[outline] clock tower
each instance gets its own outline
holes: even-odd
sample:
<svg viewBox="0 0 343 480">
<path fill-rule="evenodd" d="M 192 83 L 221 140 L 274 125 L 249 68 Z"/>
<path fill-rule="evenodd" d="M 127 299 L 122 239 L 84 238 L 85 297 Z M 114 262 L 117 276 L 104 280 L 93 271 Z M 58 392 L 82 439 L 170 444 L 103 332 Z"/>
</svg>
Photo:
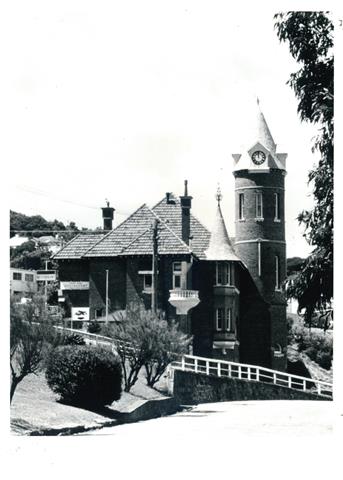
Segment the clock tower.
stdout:
<svg viewBox="0 0 343 480">
<path fill-rule="evenodd" d="M 235 251 L 248 269 L 263 299 L 267 303 L 270 314 L 270 367 L 279 370 L 285 370 L 287 365 L 286 351 L 287 347 L 286 301 L 283 289 L 283 283 L 286 277 L 285 206 L 285 177 L 286 173 L 285 162 L 287 154 L 276 152 L 276 145 L 271 134 L 264 116 L 258 104 L 255 134 L 245 150 L 240 154 L 233 154 L 234 162 L 233 173 L 235 177 L 235 224 L 236 228 Z"/>
</svg>

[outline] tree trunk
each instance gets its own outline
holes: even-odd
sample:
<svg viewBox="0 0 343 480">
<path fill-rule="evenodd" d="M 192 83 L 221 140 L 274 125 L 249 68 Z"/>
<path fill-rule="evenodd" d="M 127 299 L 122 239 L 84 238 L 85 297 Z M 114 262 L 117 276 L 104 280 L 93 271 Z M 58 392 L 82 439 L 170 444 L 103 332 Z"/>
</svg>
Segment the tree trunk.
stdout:
<svg viewBox="0 0 343 480">
<path fill-rule="evenodd" d="M 16 388 L 20 381 L 19 377 L 12 377 L 10 391 L 10 404 L 11 404 Z"/>
</svg>

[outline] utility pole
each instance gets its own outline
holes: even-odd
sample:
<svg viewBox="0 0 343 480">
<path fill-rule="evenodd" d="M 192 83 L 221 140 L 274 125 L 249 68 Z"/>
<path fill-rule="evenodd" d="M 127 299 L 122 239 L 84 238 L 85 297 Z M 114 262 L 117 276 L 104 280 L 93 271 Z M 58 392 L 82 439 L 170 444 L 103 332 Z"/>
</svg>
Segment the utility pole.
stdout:
<svg viewBox="0 0 343 480">
<path fill-rule="evenodd" d="M 109 271 L 110 270 L 106 269 L 106 322 L 105 320 L 106 326 L 108 323 L 108 285 L 109 275 Z"/>
<path fill-rule="evenodd" d="M 155 315 L 157 311 L 157 295 L 158 291 L 157 282 L 157 271 L 158 265 L 157 267 L 158 249 L 158 221 L 159 220 L 155 219 L 152 227 L 153 231 L 153 243 L 152 266 L 152 282 L 151 305 L 151 310 Z"/>
<path fill-rule="evenodd" d="M 47 280 L 44 281 L 45 287 L 45 292 L 44 290 L 45 300 L 45 306 L 47 310 L 47 284 L 48 284 Z M 45 269 L 47 272 L 48 268 L 48 260 L 45 260 Z"/>
</svg>

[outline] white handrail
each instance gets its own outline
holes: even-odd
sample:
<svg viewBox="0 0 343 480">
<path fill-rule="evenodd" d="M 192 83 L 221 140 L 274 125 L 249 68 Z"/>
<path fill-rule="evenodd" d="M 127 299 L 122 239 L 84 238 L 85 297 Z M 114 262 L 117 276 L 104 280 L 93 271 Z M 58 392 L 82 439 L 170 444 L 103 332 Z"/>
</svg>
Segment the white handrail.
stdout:
<svg viewBox="0 0 343 480">
<path fill-rule="evenodd" d="M 297 390 L 301 390 L 310 393 L 314 393 L 314 389 L 310 385 L 314 385 L 316 393 L 320 396 L 328 398 L 332 398 L 332 385 L 331 383 L 291 374 L 255 365 L 245 364 L 223 360 L 202 357 L 190 355 L 185 355 L 181 357 L 181 362 L 176 361 L 171 363 L 171 368 L 187 371 L 193 371 L 196 373 L 206 373 L 206 375 L 212 375 L 220 377 L 227 376 L 230 378 L 235 377 L 241 379 L 245 378 L 250 381 L 259 381 L 263 383 L 268 383 L 264 379 L 272 380 L 273 384 Z M 199 367 L 200 362 L 204 364 Z M 306 387 L 309 383 L 310 387 Z"/>
</svg>

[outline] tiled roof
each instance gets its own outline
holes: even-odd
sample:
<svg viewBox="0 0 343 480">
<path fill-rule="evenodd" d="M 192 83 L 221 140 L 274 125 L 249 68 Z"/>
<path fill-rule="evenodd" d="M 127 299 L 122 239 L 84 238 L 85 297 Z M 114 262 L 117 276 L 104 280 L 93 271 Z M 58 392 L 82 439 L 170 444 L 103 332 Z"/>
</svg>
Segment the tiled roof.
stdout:
<svg viewBox="0 0 343 480">
<path fill-rule="evenodd" d="M 169 201 L 165 198 L 151 209 L 144 204 L 116 228 L 106 234 L 81 234 L 76 237 L 55 255 L 55 259 L 90 257 L 99 257 L 152 254 L 153 245 L 152 240 L 152 226 L 155 219 L 159 219 L 158 228 L 158 254 L 187 254 L 192 253 L 202 260 L 206 258 L 204 251 L 209 247 L 210 233 L 191 213 L 190 218 L 190 234 L 192 238 L 189 247 L 182 239 L 182 227 L 181 204 L 179 199 L 170 193 Z"/>
<path fill-rule="evenodd" d="M 87 252 L 86 257 L 92 257 L 115 256 L 120 255 L 124 249 L 145 232 L 151 225 L 155 217 L 151 210 L 144 204 L 116 228 L 108 233 L 100 242 Z"/>
<path fill-rule="evenodd" d="M 158 228 L 158 254 L 188 254 L 192 252 L 187 245 L 181 240 L 163 223 L 159 223 Z M 137 255 L 152 254 L 153 248 L 153 232 L 152 228 L 149 228 L 122 251 L 122 255 Z"/>
<path fill-rule="evenodd" d="M 80 233 L 69 242 L 51 258 L 58 259 L 78 259 L 82 257 L 86 252 L 100 240 L 106 235 L 103 233 Z"/>
<path fill-rule="evenodd" d="M 169 202 L 171 201 L 175 203 L 168 203 L 166 197 L 151 209 L 158 215 L 158 217 L 165 221 L 172 231 L 180 238 L 182 237 L 181 205 L 180 199 L 172 194 L 169 194 Z M 203 226 L 191 212 L 190 217 L 190 236 L 193 237 L 190 242 L 190 247 L 193 253 L 200 259 L 205 259 L 204 251 L 208 246 L 210 238 L 210 233 L 205 226 Z"/>
<path fill-rule="evenodd" d="M 213 227 L 211 232 L 211 236 L 208 249 L 205 252 L 207 260 L 212 260 L 219 261 L 223 260 L 230 261 L 241 261 L 236 255 L 230 241 L 221 210 L 220 206 L 218 203 L 217 211 Z"/>
</svg>

